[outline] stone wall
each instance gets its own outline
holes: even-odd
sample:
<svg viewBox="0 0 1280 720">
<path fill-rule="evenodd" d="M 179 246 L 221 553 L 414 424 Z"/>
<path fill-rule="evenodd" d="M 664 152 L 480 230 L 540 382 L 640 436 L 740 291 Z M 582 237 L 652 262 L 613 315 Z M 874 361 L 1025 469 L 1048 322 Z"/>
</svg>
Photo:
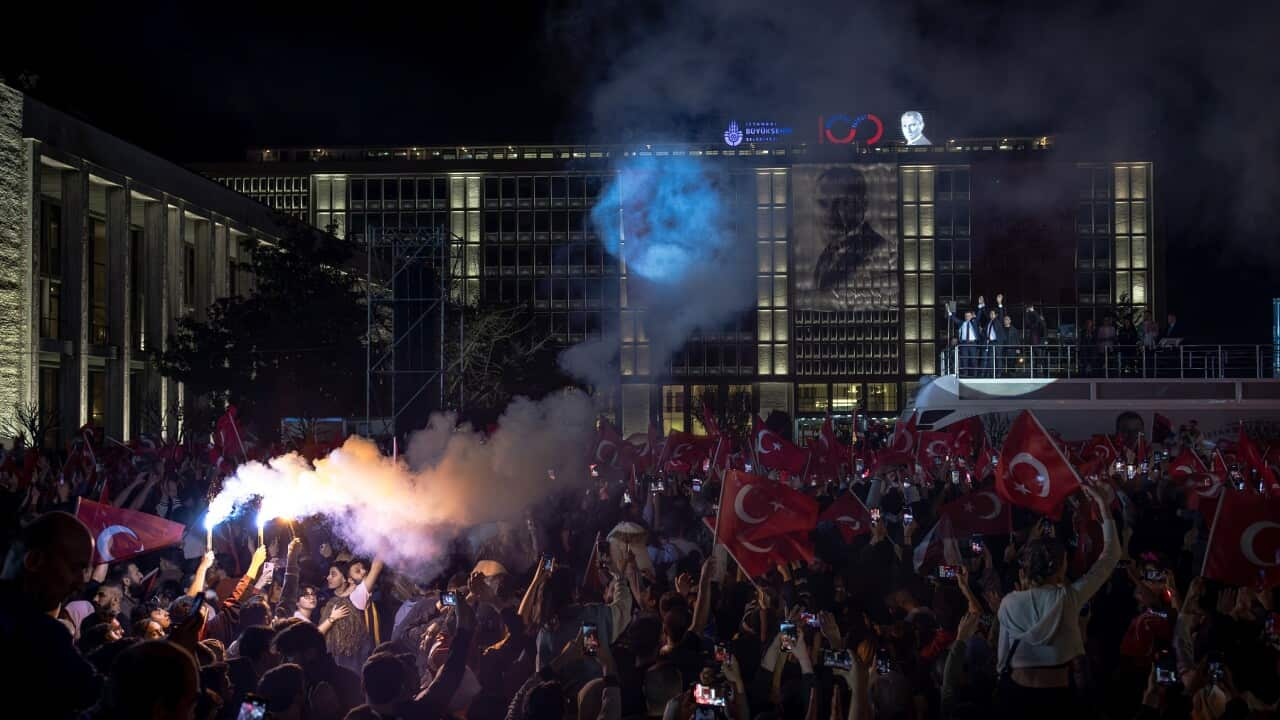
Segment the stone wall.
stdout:
<svg viewBox="0 0 1280 720">
<path fill-rule="evenodd" d="M 30 159 L 23 133 L 23 95 L 12 89 L 0 84 L 0 439 L 8 444 L 11 439 L 4 430 L 11 419 L 16 405 L 27 400 L 32 362 L 30 311 L 31 239 Z"/>
</svg>

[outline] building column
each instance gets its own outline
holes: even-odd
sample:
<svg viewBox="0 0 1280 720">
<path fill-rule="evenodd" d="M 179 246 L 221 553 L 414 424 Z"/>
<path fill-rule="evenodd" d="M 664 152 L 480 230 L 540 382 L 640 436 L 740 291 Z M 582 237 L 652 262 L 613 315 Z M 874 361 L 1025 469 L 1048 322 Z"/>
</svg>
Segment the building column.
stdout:
<svg viewBox="0 0 1280 720">
<path fill-rule="evenodd" d="M 88 308 L 88 278 L 87 265 L 90 239 L 88 217 L 89 178 L 86 170 L 76 169 L 62 173 L 63 215 L 63 228 L 61 305 L 58 335 L 61 345 L 59 379 L 61 400 L 59 438 L 64 444 L 76 435 L 87 419 L 87 384 Z"/>
<path fill-rule="evenodd" d="M 168 277 L 168 269 L 173 260 L 168 252 L 169 242 L 169 228 L 167 206 L 161 197 L 160 201 L 146 203 L 143 220 L 144 240 L 147 245 L 144 255 L 146 259 L 145 278 L 146 288 L 145 337 L 148 352 L 163 352 L 167 345 L 167 316 L 170 311 Z M 166 382 L 155 367 L 149 365 L 145 371 L 146 383 L 146 397 L 134 400 L 146 404 L 145 412 L 158 414 L 162 419 L 166 401 Z M 154 433 L 161 433 L 164 429 L 162 420 L 160 426 L 144 422 L 144 430 Z"/>
<path fill-rule="evenodd" d="M 125 441 L 128 430 L 127 414 L 129 386 L 128 379 L 131 344 L 129 334 L 129 303 L 131 278 L 129 265 L 130 255 L 129 247 L 130 207 L 127 186 L 107 189 L 107 218 L 108 248 L 107 261 L 108 347 L 105 365 L 105 408 L 104 429 L 107 436 Z"/>
<path fill-rule="evenodd" d="M 207 319 L 207 310 L 212 300 L 212 280 L 213 250 L 215 242 L 215 234 L 214 223 L 207 218 L 194 223 L 195 229 L 196 272 L 195 277 L 190 280 L 195 282 L 195 317 L 201 320 Z"/>
<path fill-rule="evenodd" d="M 12 418 L 15 407 L 29 398 L 30 372 L 36 354 L 32 351 L 31 312 L 33 294 L 31 286 L 32 266 L 32 197 L 38 197 L 38 187 L 32 183 L 32 166 L 31 141 L 24 141 L 22 129 L 23 102 L 20 94 L 0 85 L 0 418 Z"/>
<path fill-rule="evenodd" d="M 167 348 L 168 338 L 176 334 L 179 320 L 184 311 L 182 294 L 184 290 L 182 278 L 183 253 L 187 220 L 180 206 L 166 205 L 167 233 L 164 242 L 167 261 L 165 268 L 165 283 L 160 293 L 167 298 L 165 311 L 161 318 L 163 328 L 161 349 Z M 166 438 L 177 440 L 179 429 L 179 417 L 181 406 L 181 394 L 178 382 L 164 377 L 162 381 L 161 408 Z"/>
</svg>

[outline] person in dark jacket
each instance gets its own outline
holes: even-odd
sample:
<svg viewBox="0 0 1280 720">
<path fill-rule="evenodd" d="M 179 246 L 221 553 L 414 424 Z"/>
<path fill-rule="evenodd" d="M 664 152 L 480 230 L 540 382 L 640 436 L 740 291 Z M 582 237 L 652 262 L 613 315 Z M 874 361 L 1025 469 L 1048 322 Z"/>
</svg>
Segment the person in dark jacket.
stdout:
<svg viewBox="0 0 1280 720">
<path fill-rule="evenodd" d="M 98 697 L 102 680 L 93 667 L 76 649 L 71 634 L 57 618 L 63 601 L 82 587 L 89 572 L 94 551 L 92 533 L 76 518 L 68 513 L 52 512 L 40 516 L 25 529 L 19 542 L 12 546 L 5 568 L 12 573 L 0 582 L 0 645 L 15 654 L 9 670 L 0 674 L 0 694 L 11 700 L 22 698 L 44 718 L 69 718 L 90 707 Z"/>
</svg>

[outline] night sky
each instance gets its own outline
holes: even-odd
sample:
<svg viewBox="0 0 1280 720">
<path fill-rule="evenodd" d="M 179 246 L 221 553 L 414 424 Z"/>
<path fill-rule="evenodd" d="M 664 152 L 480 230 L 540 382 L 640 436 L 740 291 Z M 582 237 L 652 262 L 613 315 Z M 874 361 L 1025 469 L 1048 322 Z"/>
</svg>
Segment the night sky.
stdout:
<svg viewBox="0 0 1280 720">
<path fill-rule="evenodd" d="M 929 108 L 949 123 L 950 135 L 1057 134 L 1063 147 L 1102 159 L 1156 161 L 1157 230 L 1168 247 L 1166 296 L 1192 335 L 1237 342 L 1269 342 L 1272 296 L 1280 296 L 1280 147 L 1273 121 L 1280 111 L 1280 64 L 1271 35 L 1280 24 L 1280 3 L 1244 3 L 1223 14 L 1220 5 L 1173 0 L 1143 2 L 1003 3 L 988 2 L 798 3 L 728 0 L 677 3 L 565 0 L 555 3 L 431 3 L 418 12 L 371 5 L 309 6 L 310 16 L 273 9 L 164 7 L 141 13 L 104 3 L 82 10 L 48 3 L 8 31 L 0 57 L 0 75 L 17 87 L 35 74 L 32 96 L 177 162 L 239 160 L 250 146 L 561 142 L 690 139 L 729 116 L 807 117 L 826 108 Z"/>
</svg>

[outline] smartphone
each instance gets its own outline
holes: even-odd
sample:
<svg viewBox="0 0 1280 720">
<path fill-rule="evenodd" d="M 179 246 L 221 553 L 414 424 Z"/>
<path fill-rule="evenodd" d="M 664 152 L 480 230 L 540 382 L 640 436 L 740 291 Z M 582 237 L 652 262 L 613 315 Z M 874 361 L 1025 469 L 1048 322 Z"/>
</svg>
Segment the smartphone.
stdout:
<svg viewBox="0 0 1280 720">
<path fill-rule="evenodd" d="M 750 463 L 744 463 L 744 470 L 749 473 L 752 472 L 753 468 L 752 464 Z"/>
<path fill-rule="evenodd" d="M 1163 582 L 1165 575 L 1163 570 L 1156 568 L 1144 568 L 1143 575 L 1145 581 L 1152 582 Z"/>
<path fill-rule="evenodd" d="M 590 656 L 594 656 L 598 653 L 599 641 L 598 631 L 596 625 L 592 623 L 584 623 L 582 626 L 583 648 L 584 655 Z"/>
<path fill-rule="evenodd" d="M 542 557 L 542 561 L 543 569 L 549 572 L 553 570 L 554 560 L 553 556 L 550 554 L 544 554 Z"/>
<path fill-rule="evenodd" d="M 241 706 L 236 720 L 264 720 L 266 716 L 267 706 L 265 699 L 252 693 L 247 693 Z"/>
<path fill-rule="evenodd" d="M 881 518 L 881 512 L 880 508 L 871 508 L 869 512 L 870 512 L 871 522 L 873 527 L 877 525 Z"/>
<path fill-rule="evenodd" d="M 981 536 L 974 534 L 970 540 L 970 550 L 974 556 L 981 556 L 985 548 L 985 544 Z"/>
<path fill-rule="evenodd" d="M 821 628 L 821 623 L 817 613 L 806 612 L 802 612 L 801 615 L 802 621 L 808 626 L 814 628 Z"/>
<path fill-rule="evenodd" d="M 702 480 L 700 479 L 694 478 L 691 482 L 692 493 L 696 494 L 701 493 L 702 489 Z"/>
<path fill-rule="evenodd" d="M 1140 463 L 1140 470 L 1143 474 L 1149 472 L 1150 468 L 1149 464 L 1146 460 Z"/>
<path fill-rule="evenodd" d="M 443 606 L 450 607 L 457 605 L 457 594 L 453 591 L 446 591 L 441 596 L 441 602 Z"/>
<path fill-rule="evenodd" d="M 865 462 L 861 459 L 857 459 L 855 465 L 855 473 L 858 475 L 863 475 L 865 468 Z"/>
<path fill-rule="evenodd" d="M 887 675 L 892 669 L 892 663 L 888 648 L 879 648 L 876 653 L 875 663 L 877 673 L 881 675 Z"/>
<path fill-rule="evenodd" d="M 1160 618 L 1167 619 L 1168 617 L 1168 612 L 1154 609 L 1148 609 L 1147 612 L 1152 615 Z"/>
<path fill-rule="evenodd" d="M 954 579 L 957 575 L 957 566 L 951 565 L 938 565 L 938 577 L 942 579 Z"/>
<path fill-rule="evenodd" d="M 779 630 L 781 637 L 781 647 L 786 652 L 790 652 L 794 646 L 798 639 L 798 632 L 795 624 L 788 622 L 782 622 L 779 626 Z"/>
<path fill-rule="evenodd" d="M 826 667 L 837 668 L 847 670 L 852 669 L 852 656 L 849 650 L 844 650 L 838 651 L 827 649 L 823 649 L 823 665 Z"/>
<path fill-rule="evenodd" d="M 624 505 L 629 505 L 633 503 L 631 495 L 629 491 L 624 491 L 622 496 L 622 500 Z"/>
<path fill-rule="evenodd" d="M 729 648 L 725 645 L 719 643 L 715 645 L 715 659 L 717 663 L 723 663 L 727 661 L 730 656 Z"/>
<path fill-rule="evenodd" d="M 1056 538 L 1056 529 L 1052 520 L 1048 518 L 1042 518 L 1041 523 L 1042 535 L 1051 538 Z"/>
<path fill-rule="evenodd" d="M 695 704 L 703 706 L 724 707 L 727 702 L 727 698 L 728 694 L 723 687 L 703 685 L 699 683 L 694 685 L 694 694 Z"/>
<path fill-rule="evenodd" d="M 1209 673 L 1211 678 L 1215 683 L 1222 681 L 1225 675 L 1224 668 L 1221 661 L 1213 661 L 1209 663 Z"/>
<path fill-rule="evenodd" d="M 611 552 L 609 540 L 602 540 L 597 543 L 597 561 L 599 566 L 607 569 L 609 565 L 611 557 Z"/>
<path fill-rule="evenodd" d="M 909 510 L 904 510 L 902 517 L 903 525 L 911 525 L 914 521 L 914 517 L 913 513 Z"/>
<path fill-rule="evenodd" d="M 951 481 L 953 485 L 960 485 L 960 471 L 957 469 L 952 469 L 950 475 Z"/>
<path fill-rule="evenodd" d="M 599 471 L 597 466 L 593 464 L 590 467 L 590 474 L 592 478 L 599 478 Z"/>
<path fill-rule="evenodd" d="M 1134 479 L 1136 472 L 1136 467 L 1132 464 L 1128 464 L 1126 467 L 1126 474 L 1129 479 Z"/>
<path fill-rule="evenodd" d="M 1155 667 L 1157 683 L 1164 685 L 1176 685 L 1178 682 L 1175 659 L 1169 650 L 1163 650 L 1157 655 Z"/>
<path fill-rule="evenodd" d="M 662 480 L 654 480 L 650 486 L 650 491 L 653 493 L 659 493 L 664 492 L 665 488 Z"/>
</svg>

